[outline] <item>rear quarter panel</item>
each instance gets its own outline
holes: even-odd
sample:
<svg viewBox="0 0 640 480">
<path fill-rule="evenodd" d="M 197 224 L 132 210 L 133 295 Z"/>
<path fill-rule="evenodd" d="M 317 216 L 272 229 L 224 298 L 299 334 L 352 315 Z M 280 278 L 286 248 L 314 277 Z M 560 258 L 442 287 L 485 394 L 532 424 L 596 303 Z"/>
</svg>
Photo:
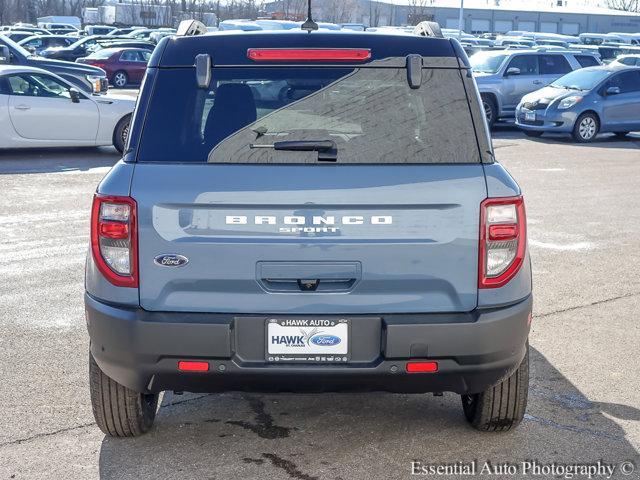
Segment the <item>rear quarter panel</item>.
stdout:
<svg viewBox="0 0 640 480">
<path fill-rule="evenodd" d="M 95 298 L 111 303 L 130 306 L 135 306 L 139 305 L 138 288 L 118 287 L 113 285 L 104 278 L 97 268 L 89 247 L 87 255 L 85 269 L 85 289 L 87 293 Z M 135 165 L 130 163 L 119 161 L 102 180 L 97 189 L 97 193 L 105 195 L 128 196 L 130 191 L 130 185 Z"/>
<path fill-rule="evenodd" d="M 513 279 L 502 287 L 489 289 L 479 289 L 478 294 L 478 308 L 493 308 L 515 303 L 528 297 L 532 291 L 532 279 L 531 264 L 528 245 L 522 267 Z M 496 162 L 492 164 L 485 164 L 484 168 L 487 187 L 488 197 L 506 197 L 522 195 L 522 191 L 516 182 L 502 165 Z"/>
</svg>

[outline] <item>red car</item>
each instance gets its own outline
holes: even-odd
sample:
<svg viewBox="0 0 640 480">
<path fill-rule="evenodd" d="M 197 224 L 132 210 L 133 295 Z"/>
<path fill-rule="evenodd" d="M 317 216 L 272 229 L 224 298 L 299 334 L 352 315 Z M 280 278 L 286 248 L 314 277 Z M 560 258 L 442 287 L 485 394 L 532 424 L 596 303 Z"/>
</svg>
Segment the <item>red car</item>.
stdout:
<svg viewBox="0 0 640 480">
<path fill-rule="evenodd" d="M 117 88 L 123 88 L 131 84 L 140 84 L 145 73 L 147 64 L 151 55 L 149 50 L 137 48 L 106 48 L 97 51 L 86 57 L 77 59 L 76 62 L 96 66 L 101 68 L 106 71 L 108 79 L 113 86 Z"/>
</svg>

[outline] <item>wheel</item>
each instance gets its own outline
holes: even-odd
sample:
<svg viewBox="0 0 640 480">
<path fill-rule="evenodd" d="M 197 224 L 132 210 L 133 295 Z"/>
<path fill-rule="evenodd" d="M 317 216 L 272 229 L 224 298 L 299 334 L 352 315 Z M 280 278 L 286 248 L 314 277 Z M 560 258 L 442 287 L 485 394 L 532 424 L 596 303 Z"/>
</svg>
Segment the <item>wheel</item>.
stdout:
<svg viewBox="0 0 640 480">
<path fill-rule="evenodd" d="M 575 123 L 572 135 L 575 140 L 581 143 L 585 143 L 593 141 L 596 137 L 599 130 L 599 120 L 595 114 L 587 112 L 580 115 Z"/>
<path fill-rule="evenodd" d="M 526 136 L 530 137 L 537 138 L 542 136 L 544 132 L 540 131 L 524 130 L 522 130 Z"/>
<path fill-rule="evenodd" d="M 131 115 L 127 115 L 119 121 L 114 130 L 113 137 L 113 143 L 114 147 L 119 151 L 117 152 L 123 153 L 124 149 L 126 146 L 130 129 Z"/>
<path fill-rule="evenodd" d="M 483 431 L 506 431 L 518 425 L 523 420 L 527 402 L 529 379 L 529 348 L 527 344 L 527 352 L 519 367 L 512 375 L 497 385 L 489 388 L 482 393 L 469 395 L 462 395 L 462 401 L 464 413 L 467 420 L 475 429 Z"/>
<path fill-rule="evenodd" d="M 127 85 L 129 81 L 127 73 L 123 71 L 118 71 L 114 73 L 114 74 L 111 81 L 113 85 L 117 88 L 123 88 Z"/>
<path fill-rule="evenodd" d="M 145 394 L 134 391 L 114 381 L 103 372 L 90 353 L 89 362 L 90 386 L 91 401 L 94 417 L 99 428 L 107 435 L 115 437 L 132 437 L 141 435 L 150 430 L 155 419 L 159 394 Z"/>
<path fill-rule="evenodd" d="M 620 139 L 625 139 L 629 132 L 614 132 L 615 136 Z"/>
<path fill-rule="evenodd" d="M 498 113 L 498 109 L 495 100 L 490 96 L 485 94 L 481 94 L 482 104 L 485 114 L 489 128 L 492 128 L 497 120 Z"/>
</svg>

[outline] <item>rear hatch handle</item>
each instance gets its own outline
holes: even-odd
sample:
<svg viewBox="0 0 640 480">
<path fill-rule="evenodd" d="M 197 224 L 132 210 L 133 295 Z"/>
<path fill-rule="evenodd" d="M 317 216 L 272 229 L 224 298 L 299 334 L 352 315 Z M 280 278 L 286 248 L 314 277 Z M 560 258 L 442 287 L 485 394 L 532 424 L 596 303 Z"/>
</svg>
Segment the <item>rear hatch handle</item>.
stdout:
<svg viewBox="0 0 640 480">
<path fill-rule="evenodd" d="M 362 278 L 362 268 L 360 262 L 258 262 L 256 274 L 258 282 L 267 292 L 282 293 L 308 292 L 329 293 L 345 293 L 353 290 L 357 282 Z"/>
</svg>

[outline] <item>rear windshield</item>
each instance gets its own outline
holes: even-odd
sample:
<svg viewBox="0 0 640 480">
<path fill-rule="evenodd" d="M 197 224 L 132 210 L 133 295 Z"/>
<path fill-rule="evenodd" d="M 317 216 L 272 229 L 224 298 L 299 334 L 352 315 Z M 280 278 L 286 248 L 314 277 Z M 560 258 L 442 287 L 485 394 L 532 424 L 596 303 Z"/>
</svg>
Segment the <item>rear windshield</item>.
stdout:
<svg viewBox="0 0 640 480">
<path fill-rule="evenodd" d="M 220 67 L 214 68 L 210 89 L 197 89 L 194 68 L 161 69 L 158 74 L 139 145 L 138 160 L 152 162 L 267 163 L 316 163 L 320 156 L 319 150 L 299 151 L 298 144 L 304 141 L 320 145 L 331 144 L 334 160 L 339 163 L 478 163 L 480 159 L 472 118 L 460 72 L 454 69 L 423 69 L 421 88 L 410 89 L 405 68 L 369 68 Z M 293 148 L 273 148 L 283 142 L 293 142 Z"/>
</svg>

